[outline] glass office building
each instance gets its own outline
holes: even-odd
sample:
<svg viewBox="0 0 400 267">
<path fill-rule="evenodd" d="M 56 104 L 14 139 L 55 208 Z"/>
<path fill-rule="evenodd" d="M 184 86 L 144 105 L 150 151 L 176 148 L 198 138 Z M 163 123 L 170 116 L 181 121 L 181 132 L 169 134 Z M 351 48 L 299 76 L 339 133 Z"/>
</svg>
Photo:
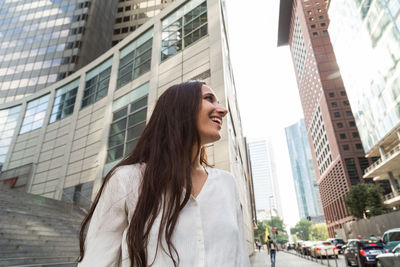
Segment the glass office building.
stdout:
<svg viewBox="0 0 400 267">
<path fill-rule="evenodd" d="M 313 221 L 325 222 L 321 201 L 320 195 L 315 174 L 310 146 L 308 140 L 306 127 L 303 118 L 299 122 L 290 126 L 285 129 L 286 137 L 290 159 L 292 172 L 295 188 L 300 220 L 305 220 L 310 215 Z"/>
<path fill-rule="evenodd" d="M 360 134 L 364 149 L 367 153 L 390 131 L 400 122 L 400 18 L 399 14 L 400 8 L 400 0 L 389 1 L 383 0 L 354 0 L 350 1 L 344 0 L 331 1 L 329 12 L 331 20 L 329 30 L 337 59 Z"/>
<path fill-rule="evenodd" d="M 56 0 L 50 1 L 38 0 L 0 0 L 0 104 L 20 99 L 30 95 L 65 77 L 90 62 L 111 47 L 112 29 L 116 8 L 117 0 L 110 1 L 102 0 L 98 1 L 82 0 Z"/>
</svg>

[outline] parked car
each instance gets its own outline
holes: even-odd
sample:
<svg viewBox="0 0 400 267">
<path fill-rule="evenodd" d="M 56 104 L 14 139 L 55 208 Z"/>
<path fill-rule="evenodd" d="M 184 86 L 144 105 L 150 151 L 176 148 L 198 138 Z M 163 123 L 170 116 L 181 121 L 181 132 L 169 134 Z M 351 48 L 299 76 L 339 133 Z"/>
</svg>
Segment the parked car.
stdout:
<svg viewBox="0 0 400 267">
<path fill-rule="evenodd" d="M 392 252 L 390 251 L 399 244 L 400 244 L 400 228 L 393 228 L 395 229 L 391 229 L 385 232 L 382 237 L 382 240 L 384 244 L 386 249 L 388 249 L 389 252 Z"/>
<path fill-rule="evenodd" d="M 294 242 L 288 242 L 286 248 L 288 250 L 296 249 L 294 248 L 296 247 Z"/>
<path fill-rule="evenodd" d="M 382 242 L 377 242 L 373 240 L 369 239 L 357 240 L 358 239 L 353 239 L 349 241 L 344 250 L 344 254 L 346 266 L 357 266 L 361 267 L 370 266 L 376 266 L 376 256 L 387 252 Z"/>
<path fill-rule="evenodd" d="M 377 263 L 377 267 L 400 267 L 400 245 L 399 243 L 391 252 L 379 255 L 376 258 Z"/>
<path fill-rule="evenodd" d="M 334 238 L 330 238 L 326 240 L 326 241 L 330 242 L 337 247 L 339 254 L 342 253 L 343 253 L 343 246 L 345 245 L 345 241 L 344 243 L 343 239 Z"/>
<path fill-rule="evenodd" d="M 312 246 L 313 246 L 315 242 L 311 241 L 306 241 L 302 244 L 301 249 L 301 254 L 306 255 L 311 255 L 310 251 Z"/>
<path fill-rule="evenodd" d="M 313 246 L 310 249 L 310 255 L 313 257 L 328 257 L 333 256 L 338 257 L 338 250 L 335 246 L 330 243 L 332 242 L 322 241 L 317 241 L 319 242 L 315 242 Z"/>
</svg>

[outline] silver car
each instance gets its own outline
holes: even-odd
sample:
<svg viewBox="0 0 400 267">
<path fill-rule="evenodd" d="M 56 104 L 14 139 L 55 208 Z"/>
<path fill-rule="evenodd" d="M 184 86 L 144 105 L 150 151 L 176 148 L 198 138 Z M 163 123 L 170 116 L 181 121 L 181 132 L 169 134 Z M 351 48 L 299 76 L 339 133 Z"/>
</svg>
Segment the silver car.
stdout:
<svg viewBox="0 0 400 267">
<path fill-rule="evenodd" d="M 387 253 L 379 255 L 376 257 L 377 261 L 377 267 L 400 267 L 400 244 L 398 244 L 392 251 L 391 253 Z"/>
</svg>

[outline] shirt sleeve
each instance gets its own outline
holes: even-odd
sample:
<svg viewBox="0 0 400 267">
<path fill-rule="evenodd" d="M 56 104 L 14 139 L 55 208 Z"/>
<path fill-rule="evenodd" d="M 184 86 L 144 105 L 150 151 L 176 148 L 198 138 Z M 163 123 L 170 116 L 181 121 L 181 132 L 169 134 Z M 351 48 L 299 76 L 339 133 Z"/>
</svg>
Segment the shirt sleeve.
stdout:
<svg viewBox="0 0 400 267">
<path fill-rule="evenodd" d="M 243 267 L 250 267 L 249 255 L 248 254 L 247 241 L 245 237 L 243 219 L 243 215 L 239 197 L 236 186 L 236 182 L 235 184 L 235 196 L 237 201 L 236 202 L 236 208 L 237 220 L 239 231 L 239 245 L 238 243 L 239 254 L 240 260 L 239 258 L 240 266 Z"/>
<path fill-rule="evenodd" d="M 126 199 L 127 195 L 126 190 L 121 183 L 123 177 L 118 171 L 117 169 L 104 187 L 103 192 L 96 207 L 90 222 L 85 242 L 85 251 L 83 259 L 78 265 L 79 267 L 94 266 L 100 267 L 103 266 L 118 266 L 120 261 L 121 253 L 121 248 L 123 233 L 128 225 L 128 217 L 126 207 Z"/>
</svg>

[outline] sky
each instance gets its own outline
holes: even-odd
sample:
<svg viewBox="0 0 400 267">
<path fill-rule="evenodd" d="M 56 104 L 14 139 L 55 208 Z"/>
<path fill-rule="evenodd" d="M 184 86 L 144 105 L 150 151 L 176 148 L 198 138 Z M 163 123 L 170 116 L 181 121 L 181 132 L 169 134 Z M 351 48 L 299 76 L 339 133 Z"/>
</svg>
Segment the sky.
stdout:
<svg viewBox="0 0 400 267">
<path fill-rule="evenodd" d="M 277 48 L 279 5 L 279 0 L 249 0 L 247 1 L 226 1 L 230 51 L 244 135 L 248 138 L 260 138 L 271 136 L 273 141 L 280 192 L 284 221 L 287 226 L 292 227 L 299 221 L 299 217 L 284 128 L 298 122 L 303 116 L 293 65 L 288 46 Z"/>
</svg>

